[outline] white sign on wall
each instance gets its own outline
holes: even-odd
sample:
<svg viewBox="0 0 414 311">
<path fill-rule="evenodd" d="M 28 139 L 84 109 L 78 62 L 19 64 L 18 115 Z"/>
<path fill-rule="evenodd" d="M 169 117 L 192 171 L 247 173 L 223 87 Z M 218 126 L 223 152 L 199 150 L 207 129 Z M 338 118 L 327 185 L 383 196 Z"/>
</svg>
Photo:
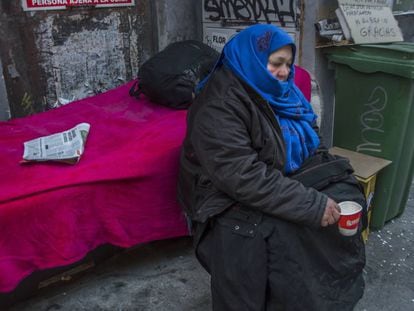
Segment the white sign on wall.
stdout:
<svg viewBox="0 0 414 311">
<path fill-rule="evenodd" d="M 50 10 L 63 10 L 68 7 L 85 6 L 93 6 L 98 8 L 109 7 L 131 6 L 135 5 L 135 0 L 22 0 L 22 6 L 25 11 Z"/>
<path fill-rule="evenodd" d="M 211 47 L 217 50 L 217 51 L 221 51 L 225 44 L 237 33 L 235 29 L 228 29 L 222 28 L 224 29 L 214 28 L 205 28 L 204 31 L 204 38 L 205 38 L 204 42 Z"/>
</svg>

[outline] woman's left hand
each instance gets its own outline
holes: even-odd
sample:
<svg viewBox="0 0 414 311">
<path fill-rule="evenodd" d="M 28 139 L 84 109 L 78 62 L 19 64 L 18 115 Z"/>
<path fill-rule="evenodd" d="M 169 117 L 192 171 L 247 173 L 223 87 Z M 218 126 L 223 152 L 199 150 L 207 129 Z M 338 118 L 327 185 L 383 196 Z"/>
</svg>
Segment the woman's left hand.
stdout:
<svg viewBox="0 0 414 311">
<path fill-rule="evenodd" d="M 339 220 L 340 214 L 340 208 L 338 204 L 333 200 L 330 198 L 328 198 L 325 209 L 324 213 L 321 220 L 321 226 L 324 227 L 331 225 L 335 223 Z"/>
</svg>

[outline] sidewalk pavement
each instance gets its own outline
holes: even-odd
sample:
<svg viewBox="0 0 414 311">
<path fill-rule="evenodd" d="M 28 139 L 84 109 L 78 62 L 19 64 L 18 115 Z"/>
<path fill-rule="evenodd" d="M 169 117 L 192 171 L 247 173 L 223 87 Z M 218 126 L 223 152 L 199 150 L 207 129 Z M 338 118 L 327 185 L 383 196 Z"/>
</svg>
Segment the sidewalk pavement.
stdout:
<svg viewBox="0 0 414 311">
<path fill-rule="evenodd" d="M 49 288 L 30 299 L 19 303 L 8 309 L 12 311 L 54 310 L 71 311 L 83 310 L 164 311 L 211 311 L 211 303 L 209 287 L 209 276 L 200 266 L 194 256 L 190 237 L 155 242 L 135 247 L 115 256 L 87 272 L 81 277 L 67 284 Z M 382 230 L 372 232 L 366 245 L 367 263 L 364 273 L 366 287 L 364 295 L 353 311 L 401 311 L 414 310 L 414 184 L 413 182 L 405 211 L 401 216 L 387 223 Z"/>
</svg>

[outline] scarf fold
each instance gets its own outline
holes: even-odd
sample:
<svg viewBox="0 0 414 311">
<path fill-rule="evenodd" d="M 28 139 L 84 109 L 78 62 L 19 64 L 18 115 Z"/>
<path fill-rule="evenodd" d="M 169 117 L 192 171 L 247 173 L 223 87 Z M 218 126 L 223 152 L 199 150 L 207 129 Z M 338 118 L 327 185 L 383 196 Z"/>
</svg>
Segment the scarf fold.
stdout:
<svg viewBox="0 0 414 311">
<path fill-rule="evenodd" d="M 319 144 L 319 139 L 312 126 L 317 117 L 314 113 L 310 104 L 294 83 L 294 67 L 293 62 L 296 51 L 296 47 L 290 35 L 274 25 L 266 24 L 257 24 L 244 29 L 229 41 L 224 47 L 216 68 L 223 64 L 230 69 L 241 79 L 248 84 L 269 103 L 281 127 L 285 143 L 286 153 L 285 173 L 289 174 L 298 169 L 307 158 L 314 154 Z M 289 76 L 287 81 L 280 81 L 273 77 L 267 68 L 268 59 L 271 54 L 287 44 L 292 47 L 293 58 Z"/>
</svg>

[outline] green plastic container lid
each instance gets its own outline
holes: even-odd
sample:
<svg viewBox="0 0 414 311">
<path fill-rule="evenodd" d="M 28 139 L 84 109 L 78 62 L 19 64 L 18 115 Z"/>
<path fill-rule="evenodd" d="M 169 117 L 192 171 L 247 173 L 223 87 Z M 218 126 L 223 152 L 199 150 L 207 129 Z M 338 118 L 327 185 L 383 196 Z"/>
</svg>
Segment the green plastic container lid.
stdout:
<svg viewBox="0 0 414 311">
<path fill-rule="evenodd" d="M 328 48 L 325 52 L 330 62 L 347 65 L 355 70 L 366 73 L 383 72 L 404 77 L 410 79 L 414 79 L 414 43 L 408 42 L 399 42 L 397 43 L 377 44 L 357 45 Z"/>
</svg>

